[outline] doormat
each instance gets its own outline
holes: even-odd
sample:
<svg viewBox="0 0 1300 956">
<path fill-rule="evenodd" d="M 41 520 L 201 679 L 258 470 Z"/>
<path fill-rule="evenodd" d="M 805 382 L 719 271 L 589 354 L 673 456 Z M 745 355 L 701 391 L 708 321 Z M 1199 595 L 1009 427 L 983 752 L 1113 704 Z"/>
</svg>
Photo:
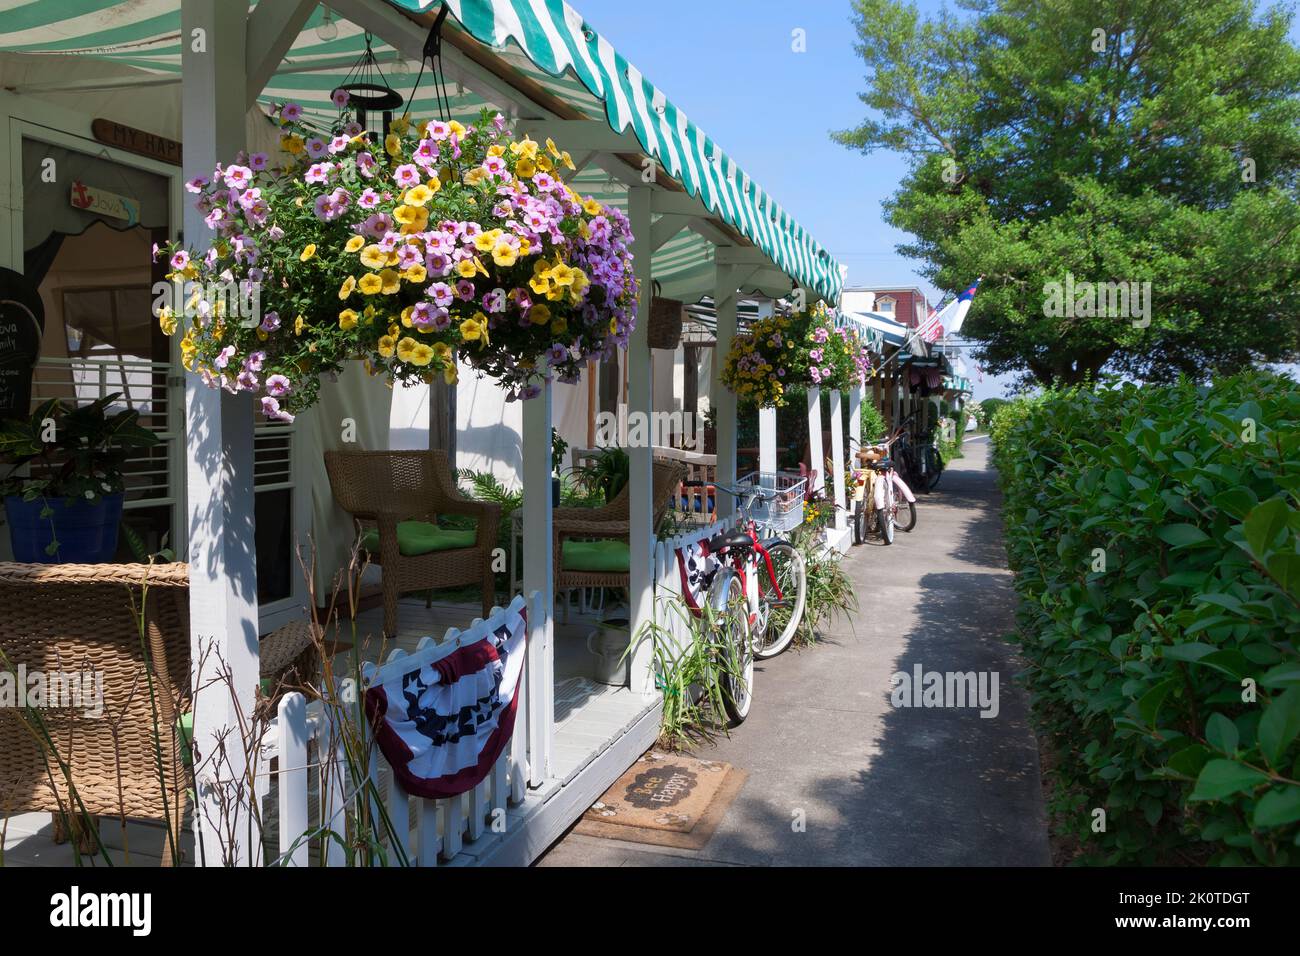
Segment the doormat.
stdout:
<svg viewBox="0 0 1300 956">
<path fill-rule="evenodd" d="M 575 828 L 575 832 L 596 837 L 686 849 L 703 849 L 748 776 L 725 762 L 704 760 L 678 754 L 650 751 L 639 759 L 583 816 Z"/>
</svg>

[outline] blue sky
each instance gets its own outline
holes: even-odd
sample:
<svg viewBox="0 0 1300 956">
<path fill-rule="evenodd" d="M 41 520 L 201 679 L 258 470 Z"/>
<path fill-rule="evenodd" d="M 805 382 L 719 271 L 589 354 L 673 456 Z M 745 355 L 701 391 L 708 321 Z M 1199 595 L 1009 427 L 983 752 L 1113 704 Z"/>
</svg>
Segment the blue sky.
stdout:
<svg viewBox="0 0 1300 956">
<path fill-rule="evenodd" d="M 625 0 L 570 0 L 571 5 L 729 154 L 849 270 L 849 285 L 919 286 L 934 304 L 938 291 L 917 273 L 920 263 L 895 254 L 895 246 L 908 238 L 882 221 L 881 201 L 894 192 L 908 166 L 898 154 L 877 152 L 867 156 L 832 143 L 828 132 L 857 125 L 866 112 L 857 95 L 865 88 L 863 63 L 855 52 L 850 0 L 807 0 L 795 4 L 773 0 L 658 0 L 652 8 Z M 986 376 L 974 385 L 976 399 L 1002 394 L 1005 380 Z M 792 32 L 804 30 L 807 52 L 792 52 Z M 940 8 L 939 0 L 916 0 L 921 13 L 931 15 Z M 1300 43 L 1300 26 L 1293 24 L 1291 39 Z"/>
</svg>

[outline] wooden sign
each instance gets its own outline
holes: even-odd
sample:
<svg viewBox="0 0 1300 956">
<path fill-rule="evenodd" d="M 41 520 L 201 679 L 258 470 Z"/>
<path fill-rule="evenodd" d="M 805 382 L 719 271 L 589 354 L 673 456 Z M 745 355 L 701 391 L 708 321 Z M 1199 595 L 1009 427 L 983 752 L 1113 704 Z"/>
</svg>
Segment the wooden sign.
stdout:
<svg viewBox="0 0 1300 956">
<path fill-rule="evenodd" d="M 90 213 L 124 220 L 130 225 L 138 224 L 140 217 L 140 203 L 132 198 L 119 195 L 97 187 L 90 187 L 79 181 L 72 181 L 70 200 L 72 206 Z"/>
<path fill-rule="evenodd" d="M 182 166 L 182 144 L 174 140 L 105 119 L 95 119 L 92 123 L 92 134 L 97 141 L 140 155 L 178 166 Z"/>
<path fill-rule="evenodd" d="M 39 294 L 24 276 L 9 269 L 0 269 L 0 417 L 24 417 L 30 412 L 32 371 L 40 352 L 43 335 L 43 310 Z"/>
</svg>

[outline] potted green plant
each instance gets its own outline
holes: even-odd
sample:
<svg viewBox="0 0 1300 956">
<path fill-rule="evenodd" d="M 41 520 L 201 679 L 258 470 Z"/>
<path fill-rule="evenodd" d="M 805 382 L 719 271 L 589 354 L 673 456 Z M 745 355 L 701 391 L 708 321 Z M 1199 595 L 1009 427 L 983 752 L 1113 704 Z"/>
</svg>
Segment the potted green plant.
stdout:
<svg viewBox="0 0 1300 956">
<path fill-rule="evenodd" d="M 109 410 L 121 393 L 115 393 L 88 404 L 71 406 L 53 398 L 41 404 L 29 418 L 0 421 L 0 458 L 11 466 L 0 482 L 15 560 L 23 562 L 100 563 L 111 561 L 116 550 L 125 484 L 123 467 L 130 450 L 157 445 L 158 436 L 138 423 L 139 413 L 128 408 L 109 415 Z"/>
<path fill-rule="evenodd" d="M 629 480 L 630 470 L 630 460 L 625 449 L 614 447 L 602 449 L 598 456 L 576 470 L 577 477 L 586 487 L 600 490 L 604 492 L 606 503 L 612 502 Z"/>
</svg>

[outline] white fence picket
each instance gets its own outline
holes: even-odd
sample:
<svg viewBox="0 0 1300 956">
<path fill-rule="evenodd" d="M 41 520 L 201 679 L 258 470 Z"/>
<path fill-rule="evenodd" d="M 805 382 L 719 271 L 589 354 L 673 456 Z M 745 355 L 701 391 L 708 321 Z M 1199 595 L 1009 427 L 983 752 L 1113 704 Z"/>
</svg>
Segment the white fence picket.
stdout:
<svg viewBox="0 0 1300 956">
<path fill-rule="evenodd" d="M 279 852 L 284 865 L 307 866 L 309 861 L 309 848 L 304 835 L 308 828 L 308 742 L 305 699 L 302 694 L 294 692 L 284 695 L 278 706 L 278 820 Z"/>
</svg>

